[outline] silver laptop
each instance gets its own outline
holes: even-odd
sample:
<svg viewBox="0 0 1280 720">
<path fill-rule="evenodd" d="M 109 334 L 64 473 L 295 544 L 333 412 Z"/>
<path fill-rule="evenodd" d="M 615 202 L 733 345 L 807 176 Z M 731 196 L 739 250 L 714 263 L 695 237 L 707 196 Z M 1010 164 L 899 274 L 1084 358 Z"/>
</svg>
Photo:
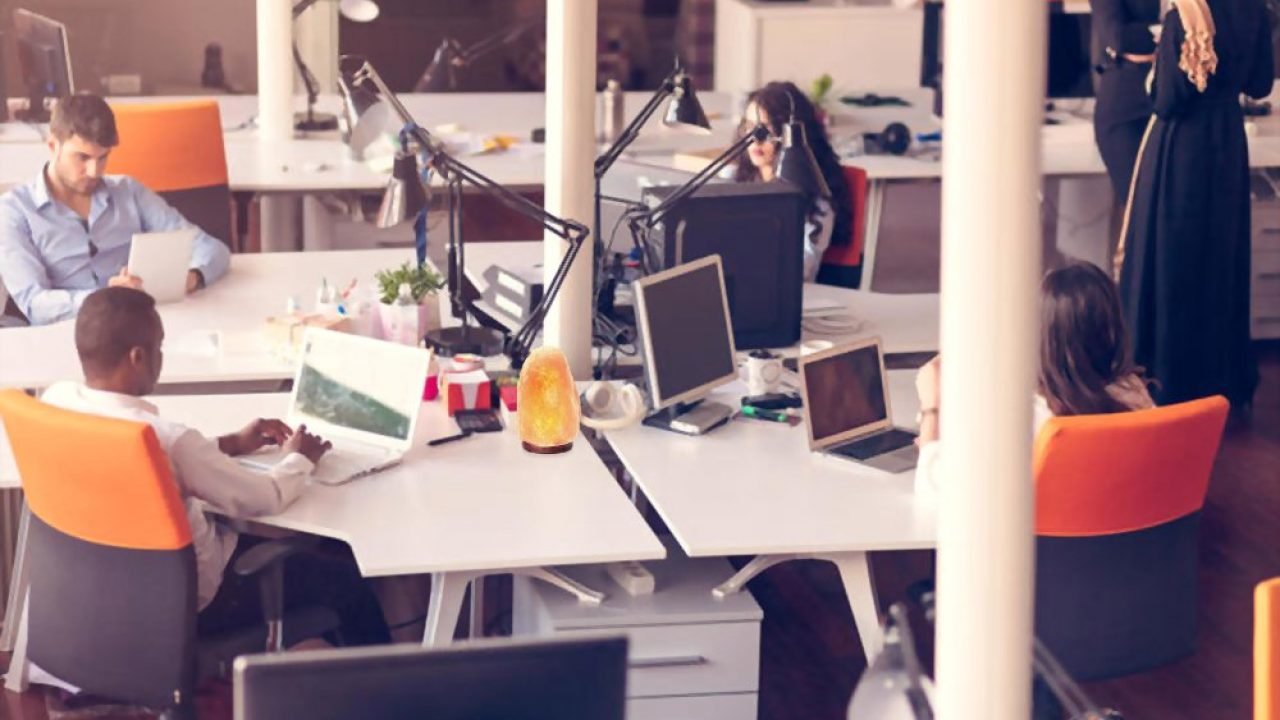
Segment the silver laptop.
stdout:
<svg viewBox="0 0 1280 720">
<path fill-rule="evenodd" d="M 892 425 L 890 418 L 890 400 L 880 339 L 871 338 L 802 357 L 799 364 L 805 416 L 811 450 L 860 463 L 893 473 L 900 473 L 914 468 L 918 458 L 915 433 Z"/>
<path fill-rule="evenodd" d="M 338 484 L 398 465 L 411 448 L 431 358 L 431 351 L 369 338 L 310 327 L 304 337 L 286 422 L 295 428 L 300 424 L 332 443 L 332 449 L 322 457 L 313 474 L 314 481 L 325 484 Z M 258 466 L 269 465 L 282 455 L 278 450 L 274 457 L 255 455 L 248 458 L 248 464 Z"/>
</svg>

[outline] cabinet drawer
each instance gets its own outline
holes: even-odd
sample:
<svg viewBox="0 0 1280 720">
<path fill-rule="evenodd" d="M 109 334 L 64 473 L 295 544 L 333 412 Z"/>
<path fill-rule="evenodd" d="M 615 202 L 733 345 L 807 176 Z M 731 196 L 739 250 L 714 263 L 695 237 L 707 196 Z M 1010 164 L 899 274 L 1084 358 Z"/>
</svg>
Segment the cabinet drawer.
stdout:
<svg viewBox="0 0 1280 720">
<path fill-rule="evenodd" d="M 1280 250 L 1274 251 L 1267 251 L 1255 250 L 1252 255 L 1251 268 L 1252 295 L 1280 295 Z"/>
<path fill-rule="evenodd" d="M 1273 210 L 1263 213 L 1259 212 L 1255 206 L 1252 221 L 1252 237 L 1251 244 L 1255 249 L 1272 250 L 1280 250 L 1280 212 Z"/>
<path fill-rule="evenodd" d="M 755 692 L 758 688 L 760 625 L 755 622 L 728 622 L 707 624 L 638 626 L 610 628 L 625 633 L 629 639 L 629 665 L 627 694 L 629 698 L 680 695 Z M 559 636 L 578 634 L 598 635 L 600 630 L 562 631 Z"/>
<path fill-rule="evenodd" d="M 1280 339 L 1280 315 L 1268 315 L 1266 316 L 1256 316 L 1251 319 L 1251 338 L 1255 340 Z"/>
<path fill-rule="evenodd" d="M 627 720 L 750 720 L 757 717 L 757 695 L 753 693 L 660 698 L 640 698 L 627 700 L 626 715 Z"/>
</svg>

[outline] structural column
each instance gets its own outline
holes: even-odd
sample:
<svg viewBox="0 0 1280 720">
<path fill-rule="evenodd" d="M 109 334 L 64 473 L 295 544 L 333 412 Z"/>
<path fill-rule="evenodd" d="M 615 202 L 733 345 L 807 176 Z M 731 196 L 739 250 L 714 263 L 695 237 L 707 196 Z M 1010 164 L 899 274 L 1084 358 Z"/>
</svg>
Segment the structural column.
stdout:
<svg viewBox="0 0 1280 720">
<path fill-rule="evenodd" d="M 595 98 L 598 0 L 549 0 L 547 4 L 547 41 L 545 207 L 553 214 L 590 225 L 593 212 L 593 164 L 595 148 Z M 593 243 L 588 238 L 546 319 L 543 342 L 559 347 L 565 352 L 574 376 L 581 379 L 589 378 L 591 370 L 592 285 Z M 544 274 L 548 281 L 560 262 L 568 245 L 557 236 L 547 233 L 544 238 Z"/>
<path fill-rule="evenodd" d="M 1038 200 L 1045 66 L 1046 5 L 1022 0 L 952 0 L 946 3 L 941 316 L 942 373 L 938 575 L 937 682 L 936 709 L 941 720 L 1022 720 L 1029 718 L 1033 613 L 1034 554 L 1031 443 L 1041 245 Z"/>
</svg>

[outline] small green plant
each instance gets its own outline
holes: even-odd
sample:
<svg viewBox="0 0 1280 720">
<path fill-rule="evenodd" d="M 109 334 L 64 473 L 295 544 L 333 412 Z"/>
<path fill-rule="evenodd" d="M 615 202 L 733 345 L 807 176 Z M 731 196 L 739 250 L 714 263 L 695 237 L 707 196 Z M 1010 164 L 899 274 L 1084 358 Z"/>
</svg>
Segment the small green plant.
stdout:
<svg viewBox="0 0 1280 720">
<path fill-rule="evenodd" d="M 378 271 L 375 276 L 378 283 L 381 302 L 388 304 L 394 303 L 399 293 L 399 288 L 402 283 L 408 283 L 415 301 L 420 303 L 425 296 L 436 293 L 445 286 L 444 278 L 424 264 L 416 266 L 406 262 L 396 268 Z"/>
<path fill-rule="evenodd" d="M 830 75 L 825 73 L 814 80 L 811 86 L 809 95 L 811 100 L 816 107 L 823 107 L 833 86 L 833 80 Z"/>
</svg>

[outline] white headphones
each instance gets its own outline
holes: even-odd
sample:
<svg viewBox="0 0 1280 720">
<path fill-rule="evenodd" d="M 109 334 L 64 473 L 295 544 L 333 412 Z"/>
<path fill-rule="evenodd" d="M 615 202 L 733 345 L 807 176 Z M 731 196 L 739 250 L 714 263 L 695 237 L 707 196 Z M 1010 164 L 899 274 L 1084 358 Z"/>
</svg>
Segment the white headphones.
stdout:
<svg viewBox="0 0 1280 720">
<path fill-rule="evenodd" d="M 647 413 L 647 403 L 639 388 L 629 383 L 617 386 L 608 382 L 596 381 L 591 384 L 582 396 L 581 423 L 586 427 L 598 430 L 614 430 L 627 428 L 640 422 Z"/>
</svg>

